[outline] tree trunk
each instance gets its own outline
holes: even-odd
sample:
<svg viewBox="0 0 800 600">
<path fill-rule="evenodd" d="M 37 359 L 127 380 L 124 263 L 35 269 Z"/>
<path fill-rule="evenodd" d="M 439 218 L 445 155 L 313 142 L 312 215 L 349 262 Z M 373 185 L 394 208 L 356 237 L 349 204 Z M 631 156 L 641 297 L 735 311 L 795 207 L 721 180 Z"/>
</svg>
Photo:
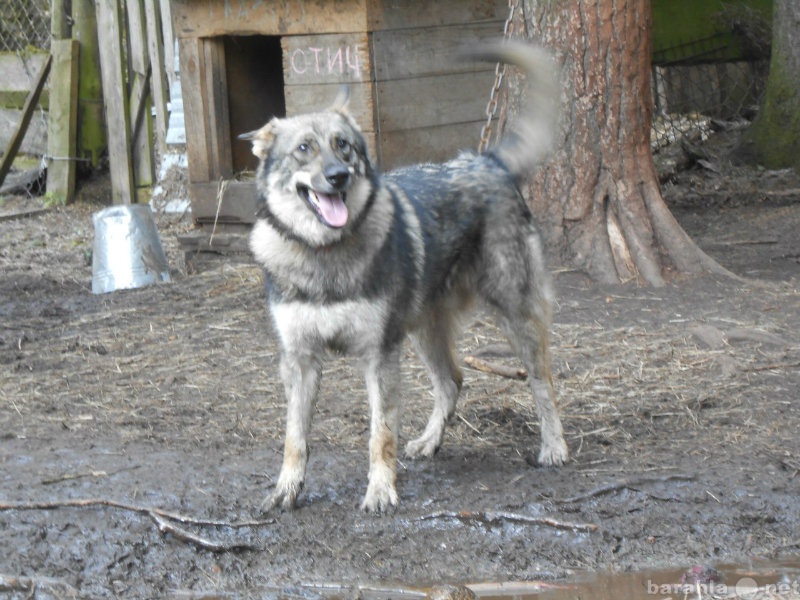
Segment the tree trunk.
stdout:
<svg viewBox="0 0 800 600">
<path fill-rule="evenodd" d="M 660 287 L 671 273 L 727 272 L 697 247 L 673 217 L 662 198 L 649 143 L 652 111 L 650 72 L 651 0 L 524 0 L 524 18 L 527 37 L 553 51 L 562 71 L 562 131 L 557 150 L 549 163 L 530 180 L 526 192 L 550 250 L 557 253 L 561 261 L 579 268 L 598 282 L 637 281 Z M 520 102 L 512 76 L 510 105 Z"/>
<path fill-rule="evenodd" d="M 775 0 L 773 7 L 773 28 L 770 70 L 762 111 L 752 126 L 749 137 L 751 148 L 744 148 L 745 154 L 752 154 L 754 159 L 768 168 L 781 168 L 792 167 L 800 171 L 800 4 L 795 0 Z"/>
</svg>

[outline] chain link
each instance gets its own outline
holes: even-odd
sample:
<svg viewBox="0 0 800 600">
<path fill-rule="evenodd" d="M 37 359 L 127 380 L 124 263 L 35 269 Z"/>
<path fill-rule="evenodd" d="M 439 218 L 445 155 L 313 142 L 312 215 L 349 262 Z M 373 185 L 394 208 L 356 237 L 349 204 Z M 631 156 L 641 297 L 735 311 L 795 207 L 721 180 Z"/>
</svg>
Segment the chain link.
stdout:
<svg viewBox="0 0 800 600">
<path fill-rule="evenodd" d="M 0 13 L 2 17 L 0 21 L 0 52 L 29 52 L 31 48 L 49 49 L 50 33 L 50 0 L 0 0 Z"/>
<path fill-rule="evenodd" d="M 492 134 L 492 122 L 496 116 L 499 98 L 499 94 L 503 84 L 506 72 L 506 65 L 498 62 L 495 67 L 495 77 L 489 100 L 485 111 L 486 121 L 482 128 L 480 142 L 478 148 L 478 153 L 484 153 L 488 148 Z M 513 34 L 513 21 L 519 0 L 508 0 L 509 9 L 508 16 L 504 25 L 504 38 L 510 38 Z"/>
</svg>

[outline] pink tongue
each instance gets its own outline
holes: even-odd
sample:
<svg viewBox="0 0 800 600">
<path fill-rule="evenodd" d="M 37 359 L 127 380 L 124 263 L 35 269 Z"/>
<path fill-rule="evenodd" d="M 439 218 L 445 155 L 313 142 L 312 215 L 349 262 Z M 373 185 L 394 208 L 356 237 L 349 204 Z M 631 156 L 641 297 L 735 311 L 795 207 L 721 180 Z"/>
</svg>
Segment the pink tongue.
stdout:
<svg viewBox="0 0 800 600">
<path fill-rule="evenodd" d="M 348 210 L 342 199 L 340 194 L 332 195 L 316 192 L 320 214 L 328 225 L 332 227 L 342 227 L 347 223 L 348 215 Z"/>
</svg>

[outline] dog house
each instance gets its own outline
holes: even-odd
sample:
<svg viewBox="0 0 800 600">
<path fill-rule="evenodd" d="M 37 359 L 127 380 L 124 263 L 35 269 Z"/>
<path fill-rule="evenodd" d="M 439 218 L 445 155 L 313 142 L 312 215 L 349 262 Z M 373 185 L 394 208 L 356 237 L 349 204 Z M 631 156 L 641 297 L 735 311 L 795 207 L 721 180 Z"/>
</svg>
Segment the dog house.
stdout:
<svg viewBox="0 0 800 600">
<path fill-rule="evenodd" d="M 500 37 L 509 6 L 505 0 L 446 0 L 422 3 L 411 0 L 172 0 L 175 31 L 179 47 L 192 211 L 197 224 L 213 224 L 229 231 L 244 230 L 254 219 L 254 185 L 251 178 L 256 165 L 249 143 L 238 140 L 237 135 L 260 127 L 273 116 L 288 116 L 330 106 L 342 84 L 350 86 L 350 110 L 364 132 L 374 160 L 383 169 L 425 160 L 436 161 L 450 157 L 457 149 L 477 147 L 494 76 L 494 66 L 458 61 L 457 52 L 483 39 Z"/>
</svg>

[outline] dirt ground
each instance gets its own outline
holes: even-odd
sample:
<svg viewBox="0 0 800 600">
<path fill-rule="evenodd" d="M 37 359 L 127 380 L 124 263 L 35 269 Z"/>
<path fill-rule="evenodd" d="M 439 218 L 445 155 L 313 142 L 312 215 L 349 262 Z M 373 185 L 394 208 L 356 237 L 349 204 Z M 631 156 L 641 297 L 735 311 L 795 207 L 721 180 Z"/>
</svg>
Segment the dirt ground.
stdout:
<svg viewBox="0 0 800 600">
<path fill-rule="evenodd" d="M 392 514 L 374 518 L 357 510 L 366 485 L 368 418 L 363 384 L 346 359 L 329 362 L 314 425 L 307 482 L 298 511 L 262 517 L 257 508 L 277 476 L 281 458 L 284 405 L 259 269 L 249 263 L 223 260 L 196 274 L 186 274 L 175 236 L 190 226 L 177 216 L 158 215 L 160 232 L 174 274 L 172 283 L 102 295 L 91 295 L 92 212 L 101 208 L 89 202 L 0 222 L 0 582 L 0 596 L 108 598 L 351 597 L 389 587 L 383 597 L 404 597 L 404 586 L 512 581 L 567 582 L 586 571 L 623 572 L 712 564 L 751 564 L 757 559 L 792 560 L 800 550 L 800 288 L 800 179 L 795 174 L 737 167 L 714 153 L 665 182 L 665 195 L 687 231 L 722 264 L 752 282 L 707 277 L 677 280 L 661 290 L 629 285 L 597 288 L 577 273 L 554 266 L 559 297 L 553 332 L 554 372 L 572 461 L 558 470 L 531 468 L 524 457 L 539 441 L 525 383 L 466 368 L 466 388 L 442 449 L 433 461 L 402 461 L 399 472 L 400 507 Z M 405 363 L 403 441 L 421 430 L 430 404 L 428 381 L 411 353 Z M 478 313 L 461 339 L 462 354 L 513 364 L 490 322 Z M 6 215 L 38 201 L 7 198 L 0 211 Z"/>
</svg>

